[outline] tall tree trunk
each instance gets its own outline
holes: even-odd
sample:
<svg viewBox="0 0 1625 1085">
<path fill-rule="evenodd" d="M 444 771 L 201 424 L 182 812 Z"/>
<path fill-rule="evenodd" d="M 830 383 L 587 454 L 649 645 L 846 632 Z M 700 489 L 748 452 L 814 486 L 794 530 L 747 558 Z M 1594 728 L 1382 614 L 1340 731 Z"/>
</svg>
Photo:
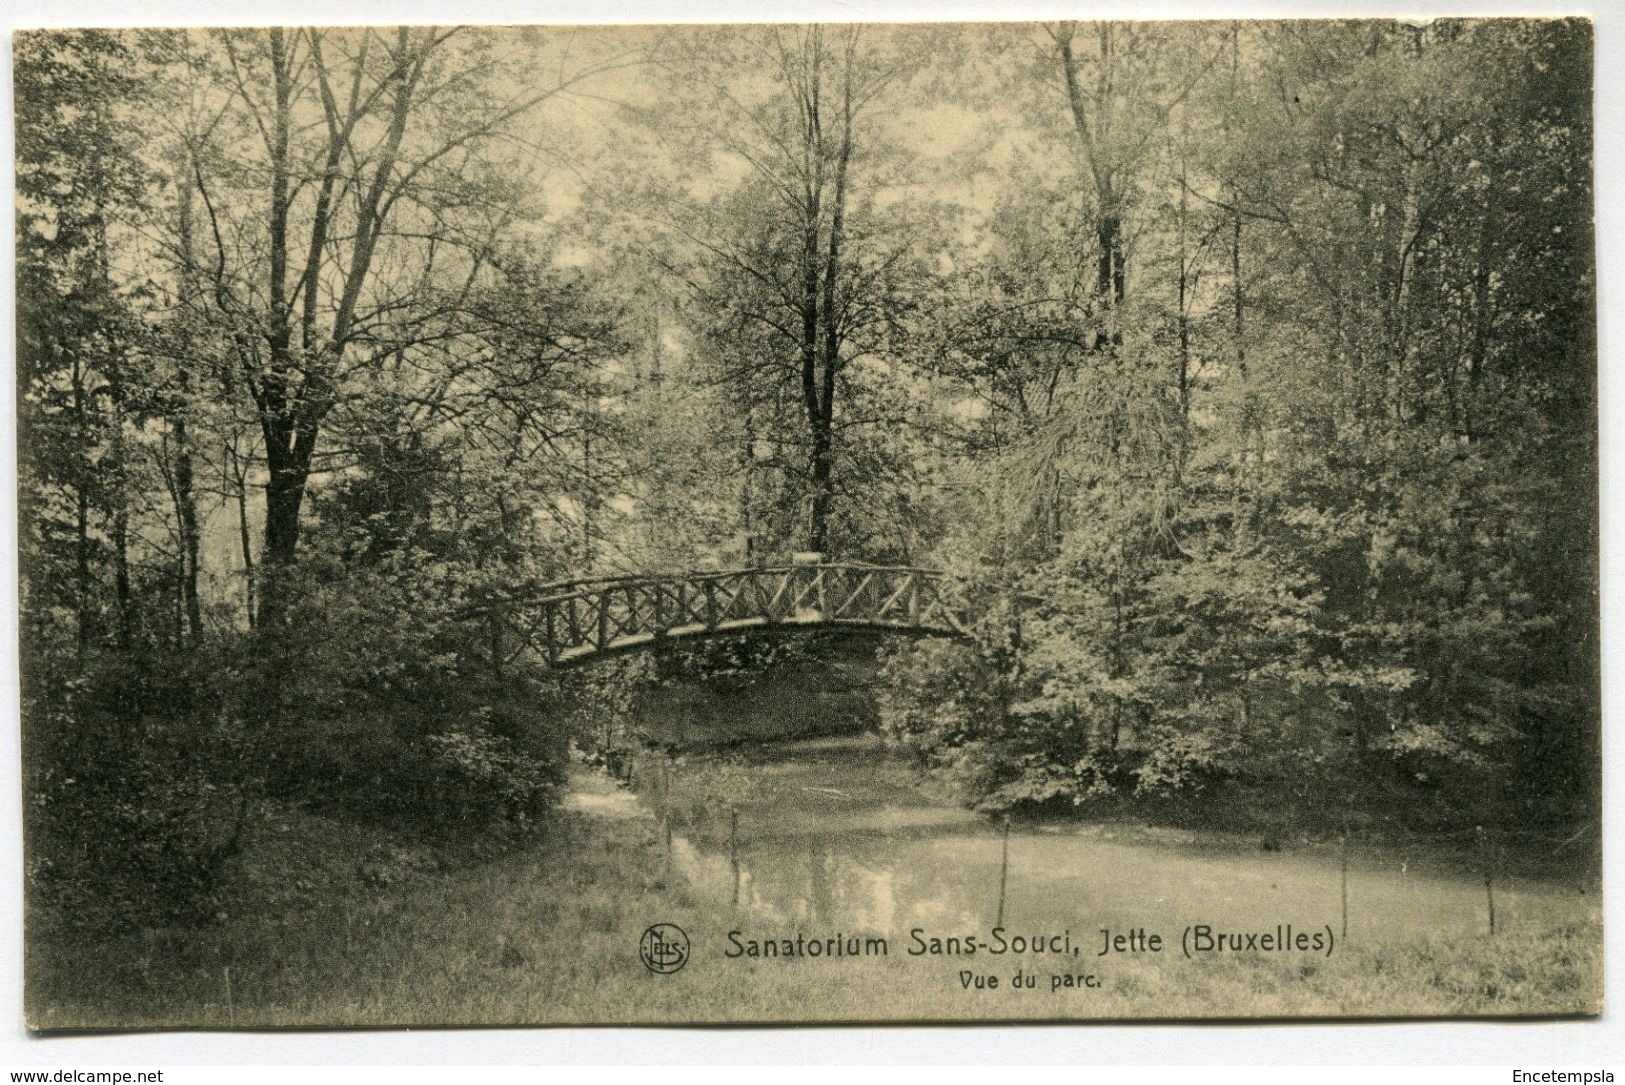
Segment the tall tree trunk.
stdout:
<svg viewBox="0 0 1625 1085">
<path fill-rule="evenodd" d="M 583 566 L 590 570 L 595 562 L 595 536 L 597 516 L 599 510 L 598 491 L 595 483 L 592 436 L 596 418 L 593 398 L 590 391 L 582 408 L 586 422 L 582 444 L 582 464 L 587 490 L 582 503 L 582 524 Z"/>
<path fill-rule="evenodd" d="M 87 656 L 91 637 L 92 616 L 91 603 L 91 578 L 89 556 L 88 522 L 89 500 L 87 488 L 82 484 L 76 488 L 75 578 L 76 646 L 78 659 L 82 664 Z"/>
<path fill-rule="evenodd" d="M 836 378 L 841 365 L 842 332 L 839 305 L 842 272 L 841 251 L 844 239 L 844 218 L 848 171 L 852 149 L 852 99 L 851 70 L 853 59 L 849 46 L 844 72 L 842 92 L 842 132 L 835 167 L 830 229 L 823 276 L 823 293 L 821 309 L 822 341 L 822 393 L 820 407 L 813 429 L 813 500 L 809 546 L 814 552 L 827 553 L 829 546 L 829 519 L 833 493 L 834 423 L 836 396 Z"/>
<path fill-rule="evenodd" d="M 129 570 L 129 524 L 127 462 L 125 423 L 127 396 L 124 368 L 117 353 L 118 345 L 112 343 L 106 363 L 105 381 L 110 414 L 110 456 L 103 469 L 103 476 L 110 480 L 114 492 L 109 496 L 112 509 L 110 534 L 113 550 L 115 597 L 118 614 L 118 645 L 124 651 L 133 645 L 134 603 Z M 96 209 L 95 248 L 96 272 L 103 295 L 111 297 L 113 292 L 104 209 L 98 200 Z"/>
<path fill-rule="evenodd" d="M 296 397 L 290 386 L 295 368 L 291 350 L 291 312 L 288 304 L 287 255 L 289 204 L 289 146 L 292 87 L 287 46 L 281 30 L 273 28 L 270 33 L 275 108 L 268 143 L 271 168 L 271 201 L 269 211 L 269 270 L 268 297 L 270 326 L 266 333 L 271 361 L 263 383 L 261 413 L 268 467 L 264 556 L 265 572 L 258 629 L 271 630 L 281 626 L 286 606 L 286 578 L 294 565 L 299 537 L 301 507 L 310 463 L 299 455 L 299 417 L 311 409 L 307 397 L 315 389 L 303 386 Z M 308 372 L 303 384 L 312 384 Z"/>
<path fill-rule="evenodd" d="M 110 530 L 118 627 L 118 645 L 123 650 L 130 650 L 134 640 L 135 609 L 130 573 L 129 550 L 129 513 L 128 480 L 126 476 L 127 452 L 124 426 L 125 414 L 125 392 L 120 365 L 109 365 L 108 394 L 111 411 L 110 462 L 106 465 L 105 476 L 113 486 Z"/>
<path fill-rule="evenodd" d="M 1182 207 L 1177 303 L 1178 309 L 1177 320 L 1178 360 L 1176 377 L 1181 427 L 1181 447 L 1180 462 L 1184 459 L 1184 437 L 1188 430 L 1190 411 L 1190 326 L 1188 310 L 1188 280 L 1186 256 L 1184 249 L 1184 212 Z"/>
<path fill-rule="evenodd" d="M 746 400 L 743 421 L 744 437 L 742 447 L 742 477 L 739 508 L 739 521 L 742 534 L 745 566 L 754 566 L 757 551 L 754 509 L 754 479 L 756 471 L 755 443 L 756 436 L 753 404 Z"/>
<path fill-rule="evenodd" d="M 1117 200 L 1104 194 L 1097 229 L 1098 254 L 1096 293 L 1111 311 L 1120 307 L 1125 297 L 1126 283 L 1122 237 L 1122 220 L 1116 206 Z M 1114 345 L 1121 342 L 1121 330 L 1114 327 L 1110 338 Z"/>
<path fill-rule="evenodd" d="M 125 502 L 120 499 L 113 514 L 110 533 L 113 551 L 115 591 L 119 615 L 119 647 L 127 651 L 133 644 L 134 607 L 128 553 L 129 517 Z"/>
<path fill-rule="evenodd" d="M 175 479 L 178 523 L 180 530 L 181 554 L 180 570 L 181 574 L 180 594 L 190 640 L 194 646 L 200 644 L 203 636 L 203 622 L 198 588 L 200 537 L 193 480 L 193 459 L 187 419 L 190 383 L 183 365 L 180 375 L 180 397 L 182 401 L 173 424 L 173 431 L 176 447 Z"/>
<path fill-rule="evenodd" d="M 1263 454 L 1258 402 L 1252 385 L 1245 336 L 1245 301 L 1242 260 L 1242 220 L 1239 211 L 1232 215 L 1230 255 L 1231 259 L 1232 355 L 1236 374 L 1242 391 L 1239 425 L 1244 476 L 1249 462 L 1262 466 Z"/>
<path fill-rule="evenodd" d="M 1245 299 L 1242 256 L 1243 228 L 1241 194 L 1231 185 L 1230 199 L 1234 209 L 1230 217 L 1230 259 L 1232 364 L 1241 389 L 1241 408 L 1237 424 L 1239 429 L 1242 479 L 1246 480 L 1250 463 L 1263 464 L 1262 437 L 1257 403 L 1251 382 L 1245 335 Z M 1231 110 L 1234 110 L 1239 76 L 1239 28 L 1232 23 L 1229 42 Z M 1226 116 L 1224 130 L 1229 131 L 1229 120 Z M 1242 518 L 1238 514 L 1237 523 L 1242 526 Z"/>
<path fill-rule="evenodd" d="M 819 476 L 828 477 L 828 434 L 824 424 L 824 404 L 820 401 L 819 344 L 819 244 L 822 189 L 822 165 L 810 188 L 803 240 L 803 275 L 801 305 L 801 385 L 810 438 L 809 470 L 812 486 L 807 542 L 808 549 L 820 549 L 825 541 L 825 521 L 827 506 Z M 811 153 L 822 155 L 816 145 Z"/>
<path fill-rule="evenodd" d="M 247 467 L 239 457 L 235 435 L 229 449 L 232 464 L 232 482 L 237 508 L 240 550 L 243 563 L 245 590 L 245 611 L 250 631 L 255 630 L 258 619 L 256 592 L 256 572 L 251 535 L 247 496 Z"/>
<path fill-rule="evenodd" d="M 285 615 L 287 600 L 287 578 L 295 563 L 300 531 L 300 514 L 308 473 L 308 462 L 300 464 L 295 451 L 280 441 L 268 439 L 266 443 L 268 475 L 266 486 L 266 519 L 262 552 L 262 573 L 260 585 L 260 610 L 257 626 L 261 631 L 279 628 Z M 267 423 L 267 438 L 276 437 L 280 428 Z"/>
<path fill-rule="evenodd" d="M 1189 216 L 1189 200 L 1186 151 L 1189 138 L 1188 114 L 1182 106 L 1180 113 L 1180 185 L 1178 215 L 1177 335 L 1178 349 L 1176 384 L 1179 408 L 1179 426 L 1176 454 L 1176 481 L 1182 482 L 1190 439 L 1190 320 L 1189 316 L 1190 262 L 1187 251 L 1187 231 Z"/>
<path fill-rule="evenodd" d="M 813 435 L 812 460 L 812 497 L 808 538 L 808 549 L 826 554 L 829 541 L 828 532 L 828 522 L 832 493 L 832 439 L 828 420 L 820 418 L 815 424 Z"/>
<path fill-rule="evenodd" d="M 1106 24 L 1100 25 L 1100 82 L 1092 101 L 1084 94 L 1072 45 L 1074 26 L 1064 23 L 1055 33 L 1073 125 L 1094 182 L 1098 216 L 1096 227 L 1097 258 L 1095 294 L 1106 314 L 1105 325 L 1095 335 L 1094 346 L 1097 351 L 1122 342 L 1112 311 L 1120 307 L 1126 294 L 1126 271 L 1122 240 L 1122 185 L 1096 137 L 1104 130 L 1112 107 L 1110 81 L 1113 47 L 1112 29 Z"/>
<path fill-rule="evenodd" d="M 75 504 L 75 539 L 74 544 L 75 582 L 76 652 L 81 664 L 87 655 L 91 639 L 93 619 L 89 529 L 90 496 L 87 480 L 82 477 L 74 482 Z M 73 356 L 71 379 L 73 406 L 80 455 L 88 453 L 90 442 L 83 368 L 77 350 Z M 80 464 L 80 472 L 87 473 L 88 464 Z"/>
</svg>

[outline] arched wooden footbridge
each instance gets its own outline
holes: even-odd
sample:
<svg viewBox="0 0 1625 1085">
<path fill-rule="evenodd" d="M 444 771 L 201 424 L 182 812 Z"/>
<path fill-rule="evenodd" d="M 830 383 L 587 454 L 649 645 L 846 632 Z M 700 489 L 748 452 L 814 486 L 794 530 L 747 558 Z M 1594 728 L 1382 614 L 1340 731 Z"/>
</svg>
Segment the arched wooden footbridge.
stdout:
<svg viewBox="0 0 1625 1085">
<path fill-rule="evenodd" d="M 654 646 L 662 641 L 757 629 L 844 626 L 952 636 L 965 634 L 966 620 L 946 594 L 943 573 L 913 567 L 821 562 L 778 566 L 585 580 L 547 585 L 526 596 L 489 604 L 485 615 L 492 631 L 491 654 L 502 665 L 526 663 L 560 667 L 618 652 Z"/>
</svg>

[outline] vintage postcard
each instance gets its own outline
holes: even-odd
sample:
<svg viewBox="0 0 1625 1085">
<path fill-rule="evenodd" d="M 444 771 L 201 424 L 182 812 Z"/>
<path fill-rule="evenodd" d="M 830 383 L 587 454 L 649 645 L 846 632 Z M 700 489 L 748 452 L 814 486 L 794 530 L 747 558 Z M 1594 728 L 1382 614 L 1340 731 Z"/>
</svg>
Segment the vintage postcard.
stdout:
<svg viewBox="0 0 1625 1085">
<path fill-rule="evenodd" d="M 32 1030 L 191 1027 L 909 1022 L 1593 1015 L 1603 1003 L 1592 24 L 1579 18 L 1441 20 L 30 30 L 15 34 L 16 278 L 27 1023 Z"/>
</svg>

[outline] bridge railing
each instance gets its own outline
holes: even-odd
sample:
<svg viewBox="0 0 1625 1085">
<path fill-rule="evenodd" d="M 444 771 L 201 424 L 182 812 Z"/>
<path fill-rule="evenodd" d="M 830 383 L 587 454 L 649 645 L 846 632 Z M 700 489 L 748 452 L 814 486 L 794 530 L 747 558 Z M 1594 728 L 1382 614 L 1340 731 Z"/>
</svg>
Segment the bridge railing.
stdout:
<svg viewBox="0 0 1625 1085">
<path fill-rule="evenodd" d="M 820 563 L 683 573 L 678 575 L 616 577 L 547 585 L 523 597 L 503 600 L 493 611 L 493 656 L 505 664 L 527 655 L 551 667 L 594 656 L 644 646 L 659 640 L 778 625 L 851 625 L 954 634 L 964 633 L 964 622 L 945 592 L 941 573 L 924 568 L 843 563 Z"/>
</svg>

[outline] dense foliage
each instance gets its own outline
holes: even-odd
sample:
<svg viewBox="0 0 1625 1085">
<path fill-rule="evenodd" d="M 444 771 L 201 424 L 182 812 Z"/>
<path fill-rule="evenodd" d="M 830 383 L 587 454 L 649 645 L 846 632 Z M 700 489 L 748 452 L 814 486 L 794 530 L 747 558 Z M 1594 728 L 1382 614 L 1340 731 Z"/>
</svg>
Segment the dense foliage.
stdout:
<svg viewBox="0 0 1625 1085">
<path fill-rule="evenodd" d="M 1335 794 L 1400 779 L 1422 792 L 1449 784 L 1467 817 L 1564 817 L 1593 807 L 1596 763 L 1595 516 L 1587 39 L 1574 23 L 1226 29 L 1200 43 L 1216 66 L 1177 85 L 1155 78 L 1169 46 L 1161 33 L 1103 27 L 1088 59 L 1066 48 L 1058 62 L 1084 159 L 1116 187 L 1085 189 L 1080 218 L 1116 214 L 1137 245 L 1090 260 L 1036 245 L 1027 220 L 986 261 L 993 297 L 970 309 L 946 347 L 955 376 L 991 407 L 972 428 L 996 453 L 975 497 L 1010 512 L 957 547 L 1008 578 L 1012 555 L 1031 605 L 1022 616 L 1019 648 L 984 666 L 981 691 L 932 677 L 964 670 L 929 647 L 893 660 L 892 729 L 942 762 L 976 764 L 978 788 L 993 804 L 1197 790 L 1230 777 L 1264 778 L 1275 791 L 1312 779 Z M 1110 94 L 1111 79 L 1148 79 L 1135 116 Z M 1044 347 L 1027 350 L 1026 305 L 1045 312 Z M 1130 151 L 1089 137 L 1110 124 Z"/>
</svg>

